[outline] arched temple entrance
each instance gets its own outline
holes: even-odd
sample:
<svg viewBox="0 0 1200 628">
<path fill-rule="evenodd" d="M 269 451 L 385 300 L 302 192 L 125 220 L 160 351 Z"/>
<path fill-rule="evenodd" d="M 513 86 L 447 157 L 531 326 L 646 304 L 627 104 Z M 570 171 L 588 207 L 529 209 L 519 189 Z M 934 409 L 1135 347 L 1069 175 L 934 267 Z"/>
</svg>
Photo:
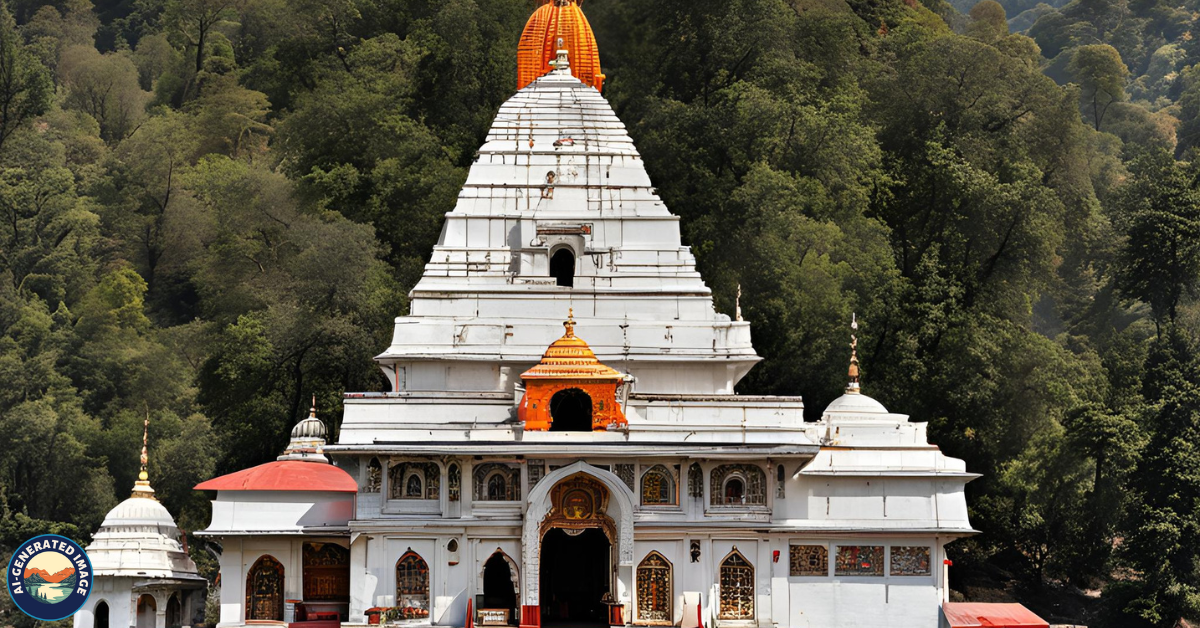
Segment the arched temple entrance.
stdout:
<svg viewBox="0 0 1200 628">
<path fill-rule="evenodd" d="M 573 624 L 593 623 L 592 617 L 599 613 L 595 623 L 607 625 L 606 606 L 599 598 L 593 607 L 588 600 L 609 594 L 616 605 L 623 607 L 621 614 L 627 619 L 631 600 L 633 569 L 633 495 L 627 486 L 611 472 L 580 462 L 552 471 L 530 491 L 522 539 L 523 557 L 521 626 L 526 627 L 541 625 L 543 617 L 550 623 L 569 621 Z M 564 572 L 582 581 L 574 584 L 560 583 Z M 563 572 L 560 567 L 565 557 L 571 571 Z"/>
<path fill-rule="evenodd" d="M 611 542 L 599 528 L 575 529 L 551 528 L 543 536 L 541 554 L 541 581 L 542 597 L 541 612 L 544 626 L 568 624 L 575 626 L 591 625 L 608 626 L 606 599 L 611 599 Z"/>
<path fill-rule="evenodd" d="M 513 623 L 520 617 L 517 613 L 518 591 L 519 586 L 517 571 L 511 559 L 501 551 L 498 550 L 489 557 L 484 566 L 482 577 L 483 583 L 483 592 L 480 609 L 502 609 L 508 612 L 509 623 Z"/>
</svg>

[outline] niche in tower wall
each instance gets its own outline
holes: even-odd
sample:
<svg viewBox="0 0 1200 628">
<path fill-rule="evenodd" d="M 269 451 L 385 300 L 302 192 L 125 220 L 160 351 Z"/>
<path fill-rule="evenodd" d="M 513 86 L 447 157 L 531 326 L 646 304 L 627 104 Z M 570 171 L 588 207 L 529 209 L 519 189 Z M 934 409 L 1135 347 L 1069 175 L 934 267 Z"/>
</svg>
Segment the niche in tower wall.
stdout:
<svg viewBox="0 0 1200 628">
<path fill-rule="evenodd" d="M 330 602 L 348 602 L 350 586 L 350 561 L 349 550 L 333 543 L 318 543 L 308 542 L 303 544 L 303 598 L 305 602 L 323 601 Z"/>
</svg>

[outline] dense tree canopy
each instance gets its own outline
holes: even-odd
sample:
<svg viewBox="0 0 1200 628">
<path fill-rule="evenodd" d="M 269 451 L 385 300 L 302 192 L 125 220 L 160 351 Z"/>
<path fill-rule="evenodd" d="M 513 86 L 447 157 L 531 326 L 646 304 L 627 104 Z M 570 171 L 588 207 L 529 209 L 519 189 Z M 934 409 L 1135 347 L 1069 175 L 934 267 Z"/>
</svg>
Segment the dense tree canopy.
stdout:
<svg viewBox="0 0 1200 628">
<path fill-rule="evenodd" d="M 810 419 L 841 391 L 846 361 L 846 322 L 858 313 L 865 389 L 890 407 L 928 422 L 932 441 L 984 477 L 968 485 L 972 522 L 984 534 L 952 544 L 954 595 L 1016 598 L 1057 622 L 1163 627 L 1200 613 L 1199 359 L 1200 177 L 1189 150 L 1200 141 L 1200 85 L 1190 3 L 1075 0 L 1055 6 L 1024 0 L 694 0 L 592 0 L 585 6 L 601 47 L 607 97 L 631 131 L 661 196 L 678 216 L 720 310 L 732 313 L 737 292 L 763 362 L 739 385 L 742 393 L 804 394 Z M 5 0 L 0 3 L 0 500 L 0 550 L 38 531 L 86 539 L 134 483 L 142 420 L 150 418 L 151 476 L 160 497 L 187 531 L 206 525 L 208 503 L 190 487 L 203 478 L 272 459 L 316 392 L 318 412 L 337 429 L 342 391 L 379 389 L 385 384 L 371 361 L 389 336 L 496 110 L 514 91 L 516 40 L 535 0 Z M 210 576 L 214 564 L 198 539 L 192 552 Z M 1070 590 L 1103 590 L 1100 602 Z"/>
</svg>

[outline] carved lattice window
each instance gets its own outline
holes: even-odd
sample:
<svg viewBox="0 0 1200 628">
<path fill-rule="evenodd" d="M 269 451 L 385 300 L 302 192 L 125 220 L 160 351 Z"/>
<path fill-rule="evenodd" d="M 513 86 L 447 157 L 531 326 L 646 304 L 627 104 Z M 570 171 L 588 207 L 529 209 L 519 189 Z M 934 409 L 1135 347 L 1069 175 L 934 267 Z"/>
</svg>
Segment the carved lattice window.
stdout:
<svg viewBox="0 0 1200 628">
<path fill-rule="evenodd" d="M 883 546 L 839 546 L 836 557 L 835 566 L 835 574 L 839 576 L 883 576 L 884 552 Z"/>
<path fill-rule="evenodd" d="M 545 474 L 545 464 L 544 460 L 536 459 L 530 459 L 527 464 L 527 472 L 529 488 L 532 490 Z"/>
<path fill-rule="evenodd" d="M 689 468 L 688 474 L 689 496 L 696 498 L 702 498 L 704 494 L 703 477 L 702 469 L 698 463 L 692 463 Z"/>
<path fill-rule="evenodd" d="M 302 552 L 303 570 L 303 598 L 307 601 L 348 601 L 350 588 L 350 559 L 349 550 L 333 543 L 304 543 Z"/>
<path fill-rule="evenodd" d="M 631 491 L 635 491 L 634 486 L 635 470 L 633 464 L 619 463 L 614 466 L 614 472 Z"/>
<path fill-rule="evenodd" d="M 718 618 L 724 620 L 749 620 L 754 618 L 754 568 L 736 548 L 722 562 L 720 568 L 720 605 Z"/>
<path fill-rule="evenodd" d="M 421 557 L 410 548 L 396 563 L 396 605 L 404 610 L 405 618 L 427 618 L 429 614 L 429 572 L 427 564 Z"/>
<path fill-rule="evenodd" d="M 662 465 L 655 465 L 643 474 L 641 481 L 641 497 L 643 505 L 676 505 L 676 496 L 675 483 L 672 472 Z"/>
<path fill-rule="evenodd" d="M 517 467 L 499 463 L 486 463 L 474 466 L 473 477 L 475 501 L 518 501 L 520 497 L 520 471 Z"/>
<path fill-rule="evenodd" d="M 461 493 L 461 468 L 458 463 L 453 463 L 448 467 L 447 478 L 447 487 L 448 501 L 453 502 L 460 501 Z"/>
<path fill-rule="evenodd" d="M 891 558 L 889 572 L 891 576 L 931 576 L 930 548 L 925 546 L 893 546 L 891 550 Z"/>
<path fill-rule="evenodd" d="M 710 504 L 718 506 L 749 505 L 765 505 L 765 474 L 761 468 L 753 465 L 721 465 L 712 470 L 710 479 L 711 491 Z"/>
<path fill-rule="evenodd" d="M 372 458 L 367 467 L 367 473 L 365 482 L 361 492 L 365 493 L 378 493 L 380 490 L 382 471 L 381 464 L 377 458 Z"/>
<path fill-rule="evenodd" d="M 828 551 L 825 545 L 791 545 L 789 558 L 790 562 L 789 576 L 828 576 Z"/>
<path fill-rule="evenodd" d="M 436 463 L 428 462 L 401 462 L 390 467 L 389 472 L 390 499 L 424 499 L 435 500 L 439 498 L 440 476 L 440 469 Z"/>
<path fill-rule="evenodd" d="M 672 608 L 672 566 L 659 552 L 652 552 L 638 565 L 637 576 L 637 617 L 641 622 L 671 624 L 673 619 Z"/>
</svg>

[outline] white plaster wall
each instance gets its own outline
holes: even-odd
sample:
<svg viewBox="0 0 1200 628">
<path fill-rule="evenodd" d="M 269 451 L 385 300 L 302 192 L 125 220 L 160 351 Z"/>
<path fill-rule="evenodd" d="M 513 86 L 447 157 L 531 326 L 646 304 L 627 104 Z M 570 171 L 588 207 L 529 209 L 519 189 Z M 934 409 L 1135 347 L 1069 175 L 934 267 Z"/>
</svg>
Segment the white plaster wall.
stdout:
<svg viewBox="0 0 1200 628">
<path fill-rule="evenodd" d="M 354 493 L 290 491 L 218 491 L 217 497 L 212 503 L 212 519 L 206 531 L 219 536 L 223 531 L 236 533 L 260 531 L 267 534 L 285 531 L 300 531 L 306 527 L 344 526 L 353 516 Z"/>
</svg>

